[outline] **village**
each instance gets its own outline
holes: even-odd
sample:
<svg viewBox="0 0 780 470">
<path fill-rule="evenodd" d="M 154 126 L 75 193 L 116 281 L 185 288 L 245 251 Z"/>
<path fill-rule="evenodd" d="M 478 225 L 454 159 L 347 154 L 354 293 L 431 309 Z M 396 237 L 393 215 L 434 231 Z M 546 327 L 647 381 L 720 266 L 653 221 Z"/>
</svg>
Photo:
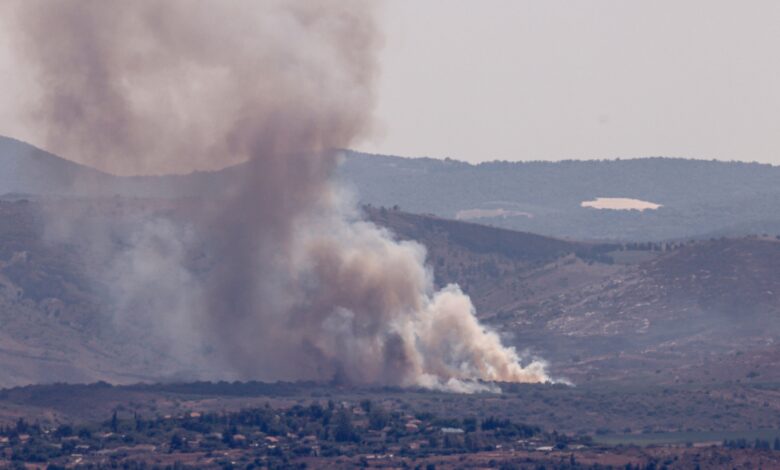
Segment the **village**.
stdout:
<svg viewBox="0 0 780 470">
<path fill-rule="evenodd" d="M 189 411 L 179 415 L 167 415 L 146 419 L 137 415 L 125 416 L 116 412 L 104 422 L 78 426 L 64 425 L 52 427 L 28 423 L 21 419 L 14 425 L 0 429 L 0 454 L 7 465 L 44 463 L 66 467 L 127 465 L 142 462 L 165 466 L 179 464 L 227 466 L 286 466 L 296 460 L 346 457 L 379 462 L 403 458 L 487 451 L 516 451 L 549 452 L 555 450 L 580 450 L 590 443 L 588 438 L 575 439 L 561 434 L 543 432 L 540 428 L 491 417 L 481 419 L 471 416 L 460 419 L 435 417 L 432 413 L 394 410 L 381 403 L 366 400 L 359 403 L 314 402 L 277 410 L 269 406 L 229 413 Z"/>
</svg>

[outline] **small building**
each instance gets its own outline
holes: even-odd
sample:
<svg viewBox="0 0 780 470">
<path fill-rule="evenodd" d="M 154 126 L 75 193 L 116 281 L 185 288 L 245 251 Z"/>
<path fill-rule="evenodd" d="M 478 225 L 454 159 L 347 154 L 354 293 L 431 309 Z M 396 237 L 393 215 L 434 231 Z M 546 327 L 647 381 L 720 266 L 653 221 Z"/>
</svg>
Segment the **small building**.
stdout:
<svg viewBox="0 0 780 470">
<path fill-rule="evenodd" d="M 375 445 L 384 444 L 386 440 L 386 433 L 377 431 L 370 431 L 364 435 L 362 439 L 363 444 L 370 445 Z"/>
<path fill-rule="evenodd" d="M 445 434 L 464 434 L 464 430 L 460 428 L 444 427 L 442 429 L 441 427 L 441 432 Z"/>
</svg>

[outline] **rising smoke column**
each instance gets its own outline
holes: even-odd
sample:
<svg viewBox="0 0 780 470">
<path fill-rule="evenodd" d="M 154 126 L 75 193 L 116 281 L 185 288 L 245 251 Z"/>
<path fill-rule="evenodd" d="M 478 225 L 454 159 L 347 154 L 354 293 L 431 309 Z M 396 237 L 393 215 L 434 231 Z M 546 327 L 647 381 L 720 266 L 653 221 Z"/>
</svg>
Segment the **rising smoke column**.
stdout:
<svg viewBox="0 0 780 470">
<path fill-rule="evenodd" d="M 207 301 L 186 303 L 192 323 L 240 378 L 309 379 L 467 389 L 474 380 L 533 382 L 548 380 L 543 363 L 535 361 L 522 368 L 518 354 L 478 323 L 470 300 L 454 285 L 436 293 L 421 245 L 395 241 L 391 234 L 357 217 L 330 179 L 340 155 L 332 149 L 345 148 L 370 129 L 378 43 L 373 3 L 362 0 L 235 0 L 228 2 L 188 0 L 135 0 L 131 2 L 76 0 L 61 2 L 26 0 L 9 3 L 15 36 L 23 56 L 34 69 L 39 87 L 31 108 L 32 122 L 45 132 L 48 147 L 71 158 L 117 174 L 143 174 L 217 168 L 246 161 L 219 200 L 204 200 L 197 222 L 198 244 L 208 250 L 212 265 L 203 279 L 185 275 L 187 286 L 156 282 L 154 297 L 194 295 Z M 160 257 L 159 263 L 178 263 L 181 257 Z M 181 272 L 180 266 L 168 267 L 163 272 Z M 143 296 L 143 289 L 130 289 L 134 296 Z M 126 271 L 150 274 L 150 269 Z"/>
</svg>

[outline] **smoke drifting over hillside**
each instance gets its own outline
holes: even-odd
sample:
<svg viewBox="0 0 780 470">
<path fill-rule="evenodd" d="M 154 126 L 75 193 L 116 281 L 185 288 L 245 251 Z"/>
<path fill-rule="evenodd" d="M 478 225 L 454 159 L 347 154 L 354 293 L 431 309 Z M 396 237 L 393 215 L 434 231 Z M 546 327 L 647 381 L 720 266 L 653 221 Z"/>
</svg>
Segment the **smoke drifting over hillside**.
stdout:
<svg viewBox="0 0 780 470">
<path fill-rule="evenodd" d="M 112 257 L 110 273 L 116 281 L 118 304 L 126 321 L 148 317 L 174 339 L 188 331 L 215 350 L 208 360 L 223 361 L 240 378 L 344 380 L 348 382 L 424 386 L 468 391 L 476 380 L 531 382 L 548 380 L 543 363 L 535 361 L 523 367 L 516 352 L 478 323 L 470 300 L 453 285 L 436 293 L 421 245 L 395 242 L 390 234 L 357 217 L 330 178 L 338 162 L 338 152 L 370 129 L 378 40 L 372 3 L 360 0 L 238 1 L 224 2 L 172 0 L 42 2 L 26 0 L 13 3 L 17 41 L 36 72 L 41 91 L 32 113 L 50 138 L 49 146 L 104 170 L 123 174 L 188 171 L 221 167 L 239 161 L 249 161 L 236 183 L 217 201 L 204 201 L 190 240 L 179 237 L 168 222 L 152 221 L 137 225 L 133 243 Z M 208 268 L 194 275 L 187 265 L 186 252 L 205 247 Z"/>
</svg>

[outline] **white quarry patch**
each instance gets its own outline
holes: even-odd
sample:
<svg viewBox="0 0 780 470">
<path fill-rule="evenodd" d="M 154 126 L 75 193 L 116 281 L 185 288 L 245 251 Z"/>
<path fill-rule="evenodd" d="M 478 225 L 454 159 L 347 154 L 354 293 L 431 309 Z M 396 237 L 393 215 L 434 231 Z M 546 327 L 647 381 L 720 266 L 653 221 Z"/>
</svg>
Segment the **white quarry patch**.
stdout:
<svg viewBox="0 0 780 470">
<path fill-rule="evenodd" d="M 652 210 L 656 210 L 663 206 L 660 204 L 642 200 L 629 198 L 610 198 L 598 197 L 593 200 L 581 202 L 581 207 L 608 210 L 635 210 L 639 211 Z"/>
<path fill-rule="evenodd" d="M 494 209 L 469 209 L 461 210 L 456 213 L 456 220 L 467 220 L 485 218 L 495 218 L 499 217 L 503 218 L 516 217 L 520 217 L 533 218 L 533 214 L 528 212 L 499 208 Z"/>
</svg>

